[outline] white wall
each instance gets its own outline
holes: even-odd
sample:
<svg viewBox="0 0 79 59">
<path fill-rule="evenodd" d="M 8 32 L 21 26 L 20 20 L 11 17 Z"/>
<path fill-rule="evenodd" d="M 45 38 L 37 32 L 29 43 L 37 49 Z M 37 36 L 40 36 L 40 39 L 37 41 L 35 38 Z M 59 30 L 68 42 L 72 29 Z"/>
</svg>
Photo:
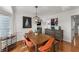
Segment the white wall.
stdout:
<svg viewBox="0 0 79 59">
<path fill-rule="evenodd" d="M 12 15 L 13 13 L 12 7 L 10 6 L 0 6 L 0 13 L 4 14 L 5 15 Z"/>
<path fill-rule="evenodd" d="M 43 31 L 41 32 L 45 33 L 45 30 L 43 29 L 48 28 L 50 28 L 50 19 L 53 18 L 58 17 L 58 23 L 60 27 L 61 25 L 61 27 L 64 31 L 64 41 L 72 42 L 71 41 L 71 17 L 72 15 L 76 15 L 79 14 L 79 9 L 75 9 L 77 10 L 68 11 L 64 12 L 64 11 L 61 13 L 59 13 L 54 15 L 52 14 L 44 16 L 46 15 L 42 16 L 40 16 L 43 20 L 42 21 L 42 25 Z M 21 39 L 26 31 L 27 33 L 29 29 L 24 29 L 22 28 L 23 22 L 22 21 L 23 19 L 22 18 L 23 16 L 27 16 L 32 17 L 34 15 L 30 15 L 26 13 L 20 14 L 21 13 L 17 14 L 16 12 L 16 19 L 15 17 L 16 23 L 16 27 L 17 25 L 16 29 L 17 27 L 18 37 L 17 36 L 18 40 L 22 40 Z M 33 20 L 32 19 L 33 24 L 32 22 L 32 28 L 31 29 L 35 30 L 37 28 Z"/>
<path fill-rule="evenodd" d="M 24 34 L 28 32 L 29 30 L 33 28 L 34 30 L 36 27 L 35 25 L 33 21 L 32 25 L 32 28 L 23 28 L 23 16 L 31 17 L 33 16 L 26 13 L 24 14 L 25 13 L 21 14 L 17 14 L 16 12 L 15 17 L 16 17 L 15 20 L 16 24 L 17 36 L 17 41 L 21 40 Z"/>
</svg>

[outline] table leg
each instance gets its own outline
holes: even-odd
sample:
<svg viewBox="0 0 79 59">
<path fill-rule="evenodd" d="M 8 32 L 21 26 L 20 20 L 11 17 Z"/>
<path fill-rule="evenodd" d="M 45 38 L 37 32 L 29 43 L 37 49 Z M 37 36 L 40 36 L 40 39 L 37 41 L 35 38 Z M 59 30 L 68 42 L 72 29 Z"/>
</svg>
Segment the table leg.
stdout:
<svg viewBox="0 0 79 59">
<path fill-rule="evenodd" d="M 35 45 L 35 52 L 38 52 L 38 45 Z"/>
</svg>

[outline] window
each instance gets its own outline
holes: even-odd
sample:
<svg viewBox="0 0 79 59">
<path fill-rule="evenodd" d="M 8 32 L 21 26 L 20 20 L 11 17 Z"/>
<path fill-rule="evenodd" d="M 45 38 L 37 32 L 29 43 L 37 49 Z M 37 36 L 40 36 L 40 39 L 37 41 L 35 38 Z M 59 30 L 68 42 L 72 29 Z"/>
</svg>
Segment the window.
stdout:
<svg viewBox="0 0 79 59">
<path fill-rule="evenodd" d="M 0 16 L 0 37 L 3 37 L 9 35 L 10 22 L 10 20 L 8 16 Z"/>
</svg>

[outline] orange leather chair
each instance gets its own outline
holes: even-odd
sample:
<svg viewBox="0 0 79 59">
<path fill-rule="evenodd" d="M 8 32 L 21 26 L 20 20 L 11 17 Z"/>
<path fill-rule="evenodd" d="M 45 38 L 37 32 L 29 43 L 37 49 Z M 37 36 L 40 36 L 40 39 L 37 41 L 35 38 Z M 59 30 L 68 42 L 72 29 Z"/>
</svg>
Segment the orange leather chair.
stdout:
<svg viewBox="0 0 79 59">
<path fill-rule="evenodd" d="M 24 44 L 31 48 L 32 46 L 33 48 L 33 43 L 28 39 L 30 38 L 23 38 L 22 42 L 23 40 L 23 44 Z"/>
<path fill-rule="evenodd" d="M 49 39 L 44 45 L 39 47 L 38 50 L 41 52 L 46 52 L 50 50 L 51 50 L 52 46 L 52 44 L 55 42 L 51 39 Z"/>
<path fill-rule="evenodd" d="M 23 38 L 23 41 L 22 39 L 23 44 L 27 46 L 29 50 L 29 52 L 31 52 L 35 51 L 35 49 L 33 43 L 28 39 L 30 38 L 25 39 L 27 38 Z"/>
</svg>

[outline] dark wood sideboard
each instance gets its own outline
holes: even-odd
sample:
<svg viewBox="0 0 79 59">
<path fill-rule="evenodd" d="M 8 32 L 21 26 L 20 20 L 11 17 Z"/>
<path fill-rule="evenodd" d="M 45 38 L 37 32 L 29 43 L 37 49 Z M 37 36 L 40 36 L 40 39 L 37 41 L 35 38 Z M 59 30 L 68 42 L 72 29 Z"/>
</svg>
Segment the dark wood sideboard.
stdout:
<svg viewBox="0 0 79 59">
<path fill-rule="evenodd" d="M 63 40 L 63 30 L 57 30 L 45 29 L 45 34 L 52 36 L 56 37 L 54 38 L 58 40 Z"/>
</svg>

